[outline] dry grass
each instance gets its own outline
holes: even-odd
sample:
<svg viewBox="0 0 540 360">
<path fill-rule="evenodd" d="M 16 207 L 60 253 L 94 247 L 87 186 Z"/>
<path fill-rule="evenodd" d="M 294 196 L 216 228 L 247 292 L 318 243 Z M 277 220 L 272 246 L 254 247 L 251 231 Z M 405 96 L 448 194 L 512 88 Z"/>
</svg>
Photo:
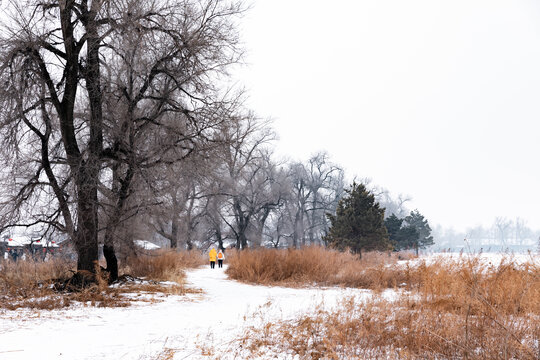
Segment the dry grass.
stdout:
<svg viewBox="0 0 540 360">
<path fill-rule="evenodd" d="M 320 309 L 291 322 L 271 323 L 250 329 L 238 346 L 248 350 L 253 358 L 265 353 L 280 353 L 299 354 L 301 359 L 347 359 L 351 358 L 374 359 L 540 359 L 540 267 L 533 262 L 519 263 L 509 255 L 499 264 L 489 264 L 479 256 L 462 256 L 457 259 L 439 258 L 429 262 L 416 260 L 406 264 L 399 264 L 380 255 L 359 261 L 346 254 L 340 255 L 330 250 L 326 256 L 323 249 L 307 249 L 299 251 L 264 254 L 258 252 L 239 254 L 230 260 L 231 275 L 253 283 L 260 278 L 265 283 L 275 283 L 300 285 L 302 281 L 340 284 L 377 289 L 401 285 L 406 291 L 396 292 L 396 301 L 388 302 L 377 296 L 366 302 L 347 299 L 337 310 L 329 312 Z M 260 265 L 252 265 L 256 259 L 266 262 L 266 268 Z M 308 256 L 317 256 L 319 264 L 309 267 L 314 260 Z M 289 259 L 277 266 L 274 259 Z"/>
<path fill-rule="evenodd" d="M 122 264 L 122 272 L 136 277 L 140 277 L 157 281 L 177 281 L 183 279 L 184 275 L 184 270 L 190 268 L 195 268 L 206 263 L 205 258 L 199 251 L 180 252 L 163 250 L 154 252 L 141 256 L 128 258 L 125 264 Z"/>
<path fill-rule="evenodd" d="M 476 314 L 484 311 L 493 314 L 518 315 L 527 314 L 540 314 L 540 266 L 532 261 L 523 263 L 519 263 L 510 256 L 505 257 L 499 264 L 488 264 L 479 256 L 463 256 L 456 260 L 440 258 L 429 264 L 423 262 L 416 266 L 409 266 L 406 271 L 411 283 L 410 288 L 419 292 L 426 304 L 432 304 L 436 309 L 445 306 L 449 310 L 453 309 Z"/>
<path fill-rule="evenodd" d="M 199 291 L 185 287 L 184 280 L 184 269 L 200 265 L 204 259 L 200 253 L 194 252 L 185 253 L 165 251 L 130 259 L 121 268 L 121 273 L 127 274 L 117 286 L 108 286 L 106 275 L 97 267 L 97 275 L 82 272 L 78 273 L 83 277 L 87 276 L 92 279 L 91 285 L 80 290 L 71 292 L 57 291 L 54 285 L 61 279 L 68 279 L 73 275 L 76 264 L 60 259 L 55 259 L 45 262 L 24 261 L 12 262 L 3 262 L 0 273 L 0 308 L 12 310 L 19 308 L 27 308 L 45 310 L 49 310 L 67 307 L 74 303 L 82 304 L 86 306 L 109 307 L 122 307 L 129 306 L 132 301 L 155 301 L 148 297 L 140 297 L 135 295 L 159 294 L 164 295 L 180 295 Z M 162 284 L 161 281 L 168 281 L 173 283 Z"/>
<path fill-rule="evenodd" d="M 228 257 L 229 267 L 226 272 L 231 278 L 245 282 L 269 285 L 279 285 L 300 286 L 317 284 L 318 285 L 341 285 L 353 287 L 376 289 L 397 286 L 406 280 L 406 275 L 397 266 L 398 254 L 372 252 L 363 255 L 362 260 L 354 255 L 318 247 L 308 247 L 302 250 L 290 249 L 284 250 L 264 249 L 236 252 Z"/>
<path fill-rule="evenodd" d="M 70 271 L 75 264 L 71 264 L 59 259 L 55 259 L 45 262 L 24 261 L 12 262 L 3 262 L 1 266 L 0 277 L 0 307 L 10 309 L 14 309 L 18 307 L 25 307 L 39 309 L 52 309 L 65 306 L 63 299 L 55 294 L 51 287 L 53 282 L 52 279 L 67 277 L 71 275 Z"/>
<path fill-rule="evenodd" d="M 301 359 L 445 359 L 537 359 L 540 354 L 538 316 L 529 315 L 517 318 L 505 317 L 494 319 L 483 314 L 468 317 L 466 313 L 447 312 L 403 297 L 396 302 L 387 302 L 380 300 L 373 300 L 366 303 L 358 303 L 350 299 L 344 302 L 338 310 L 329 312 L 320 310 L 292 321 L 276 323 L 269 322 L 263 326 L 249 329 L 241 341 L 241 347 L 253 356 L 243 354 L 244 358 L 254 358 L 266 353 L 283 353 L 299 355 Z"/>
</svg>

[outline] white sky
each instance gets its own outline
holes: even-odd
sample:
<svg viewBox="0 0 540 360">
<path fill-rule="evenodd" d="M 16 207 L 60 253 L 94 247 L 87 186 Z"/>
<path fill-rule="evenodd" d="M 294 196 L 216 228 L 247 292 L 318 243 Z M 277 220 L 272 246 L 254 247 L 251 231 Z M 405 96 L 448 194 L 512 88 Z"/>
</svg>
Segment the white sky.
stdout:
<svg viewBox="0 0 540 360">
<path fill-rule="evenodd" d="M 246 86 L 250 96 L 249 105 L 261 116 L 275 119 L 274 125 L 280 137 L 278 153 L 302 160 L 318 150 L 327 149 L 335 162 L 344 166 L 349 176 L 371 177 L 374 183 L 385 187 L 394 193 L 405 193 L 413 197 L 410 207 L 419 209 L 431 223 L 461 229 L 479 224 L 490 225 L 496 216 L 523 217 L 532 228 L 540 228 L 540 135 L 540 2 L 533 0 L 484 1 L 466 0 L 370 0 L 252 0 L 253 7 L 242 21 L 241 29 L 247 52 L 247 66 L 240 71 L 241 82 Z"/>
</svg>

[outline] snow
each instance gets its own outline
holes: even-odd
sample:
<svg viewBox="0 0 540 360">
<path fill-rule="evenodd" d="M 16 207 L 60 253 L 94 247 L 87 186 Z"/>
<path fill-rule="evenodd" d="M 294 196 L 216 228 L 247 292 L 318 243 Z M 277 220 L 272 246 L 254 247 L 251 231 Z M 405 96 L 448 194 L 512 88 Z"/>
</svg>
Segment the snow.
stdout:
<svg viewBox="0 0 540 360">
<path fill-rule="evenodd" d="M 161 247 L 153 243 L 146 240 L 135 240 L 134 243 L 141 248 L 142 248 L 146 250 L 153 250 L 160 249 Z"/>
<path fill-rule="evenodd" d="M 181 296 L 171 295 L 156 303 L 137 303 L 127 308 L 101 308 L 77 306 L 66 309 L 50 311 L 20 310 L 12 311 L 0 310 L 0 359 L 150 359 L 165 348 L 174 349 L 174 359 L 187 359 L 208 358 L 201 355 L 201 348 L 220 348 L 240 337 L 247 326 L 256 326 L 264 321 L 291 319 L 319 306 L 329 309 L 335 306 L 339 300 L 352 296 L 362 300 L 371 296 L 371 291 L 359 289 L 337 288 L 307 288 L 299 289 L 250 285 L 227 279 L 223 269 L 201 268 L 187 272 L 187 280 L 190 286 L 202 289 L 204 293 Z M 383 295 L 391 300 L 395 295 L 393 291 L 387 291 Z"/>
<path fill-rule="evenodd" d="M 419 260 L 426 260 L 428 263 L 436 260 L 440 258 L 456 261 L 466 260 L 470 258 L 474 259 L 477 258 L 484 264 L 498 266 L 503 261 L 511 261 L 517 264 L 530 263 L 540 265 L 540 254 L 531 252 L 526 254 L 522 253 L 489 253 L 464 253 L 463 254 L 457 253 L 434 253 L 420 257 Z M 400 263 L 404 263 L 408 261 L 400 261 Z"/>
<path fill-rule="evenodd" d="M 188 285 L 203 291 L 196 294 L 163 296 L 144 294 L 139 297 L 146 299 L 154 297 L 158 302 L 134 302 L 130 308 L 99 308 L 80 305 L 53 311 L 21 310 L 0 310 L 0 360 L 45 359 L 151 359 L 165 349 L 171 349 L 175 359 L 209 359 L 203 352 L 219 355 L 219 351 L 227 351 L 229 344 L 241 338 L 248 327 L 261 325 L 265 323 L 292 319 L 320 308 L 330 310 L 342 300 L 353 297 L 360 301 L 370 298 L 373 294 L 370 290 L 333 287 L 323 288 L 299 288 L 269 287 L 246 284 L 228 279 L 225 273 L 226 265 L 223 269 L 206 267 L 187 271 Z M 381 295 L 388 300 L 395 300 L 399 294 L 394 290 L 387 290 Z M 482 254 L 486 261 L 495 263 L 505 255 Z M 539 260 L 539 255 L 518 256 L 516 261 Z M 269 358 L 292 359 L 290 355 L 282 354 Z M 441 256 L 458 258 L 457 255 L 441 254 Z"/>
</svg>

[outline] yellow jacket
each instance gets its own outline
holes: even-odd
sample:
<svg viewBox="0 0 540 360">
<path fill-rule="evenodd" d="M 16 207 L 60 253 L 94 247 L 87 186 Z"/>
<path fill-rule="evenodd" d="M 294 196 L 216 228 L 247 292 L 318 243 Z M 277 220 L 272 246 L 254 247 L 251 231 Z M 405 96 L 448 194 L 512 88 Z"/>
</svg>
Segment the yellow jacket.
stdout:
<svg viewBox="0 0 540 360">
<path fill-rule="evenodd" d="M 209 253 L 209 257 L 210 261 L 214 261 L 215 263 L 216 259 L 217 253 L 215 249 L 213 248 L 212 248 Z"/>
</svg>

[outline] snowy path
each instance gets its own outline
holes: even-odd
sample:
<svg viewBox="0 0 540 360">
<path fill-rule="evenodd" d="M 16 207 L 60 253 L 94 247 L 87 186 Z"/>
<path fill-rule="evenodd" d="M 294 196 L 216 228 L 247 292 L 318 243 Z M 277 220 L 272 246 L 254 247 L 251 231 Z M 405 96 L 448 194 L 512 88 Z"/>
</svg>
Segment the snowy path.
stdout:
<svg viewBox="0 0 540 360">
<path fill-rule="evenodd" d="M 189 286 L 202 289 L 204 293 L 185 296 L 170 296 L 158 303 L 140 303 L 128 308 L 108 308 L 76 307 L 64 310 L 46 311 L 0 311 L 0 360 L 11 359 L 148 359 L 165 348 L 176 349 L 175 359 L 187 359 L 200 358 L 201 351 L 197 346 L 220 348 L 242 334 L 243 328 L 248 325 L 255 325 L 263 319 L 268 320 L 285 319 L 306 311 L 322 303 L 325 307 L 332 306 L 340 299 L 347 295 L 369 296 L 369 292 L 364 290 L 332 288 L 328 289 L 296 289 L 247 285 L 227 279 L 223 269 L 210 269 L 205 267 L 187 272 Z"/>
</svg>

